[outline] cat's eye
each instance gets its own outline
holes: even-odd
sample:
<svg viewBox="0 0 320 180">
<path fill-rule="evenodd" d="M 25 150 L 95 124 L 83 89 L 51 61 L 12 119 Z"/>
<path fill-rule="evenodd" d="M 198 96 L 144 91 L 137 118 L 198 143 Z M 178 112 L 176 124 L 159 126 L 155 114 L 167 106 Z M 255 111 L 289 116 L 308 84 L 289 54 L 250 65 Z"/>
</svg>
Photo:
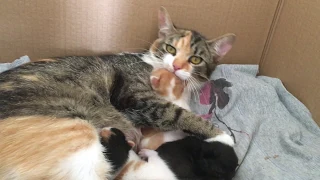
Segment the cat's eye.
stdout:
<svg viewBox="0 0 320 180">
<path fill-rule="evenodd" d="M 176 49 L 172 46 L 168 44 L 166 44 L 166 48 L 165 46 L 166 51 L 174 56 L 176 53 Z"/>
<path fill-rule="evenodd" d="M 192 56 L 189 58 L 189 62 L 190 62 L 195 65 L 201 64 L 200 63 L 204 60 L 200 57 L 196 56 Z"/>
</svg>

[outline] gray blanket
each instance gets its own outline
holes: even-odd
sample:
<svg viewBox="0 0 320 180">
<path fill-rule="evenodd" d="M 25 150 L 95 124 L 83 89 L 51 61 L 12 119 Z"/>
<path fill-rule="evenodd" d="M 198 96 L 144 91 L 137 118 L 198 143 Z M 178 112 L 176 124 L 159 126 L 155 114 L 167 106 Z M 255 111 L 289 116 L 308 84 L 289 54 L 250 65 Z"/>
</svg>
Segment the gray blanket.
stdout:
<svg viewBox="0 0 320 180">
<path fill-rule="evenodd" d="M 191 106 L 196 113 L 202 115 L 215 123 L 219 127 L 235 137 L 236 142 L 235 149 L 238 155 L 240 165 L 236 175 L 235 179 L 245 180 L 249 179 L 266 180 L 313 180 L 320 179 L 320 129 L 313 120 L 309 111 L 305 106 L 286 90 L 279 79 L 262 76 L 256 76 L 259 67 L 255 65 L 219 65 L 211 77 L 211 79 L 191 101 Z M 25 56 L 11 64 L 0 64 L 0 72 L 29 61 L 29 57 Z"/>
<path fill-rule="evenodd" d="M 248 180 L 246 179 L 271 180 L 312 180 L 320 179 L 320 129 L 313 120 L 311 115 L 307 108 L 291 94 L 286 90 L 279 79 L 262 76 L 256 76 L 258 69 L 258 65 L 219 65 L 211 77 L 211 81 L 204 86 L 198 96 L 194 96 L 191 105 L 194 111 L 213 121 L 216 125 L 235 137 L 236 142 L 235 149 L 239 158 L 239 167 L 235 179 Z"/>
</svg>

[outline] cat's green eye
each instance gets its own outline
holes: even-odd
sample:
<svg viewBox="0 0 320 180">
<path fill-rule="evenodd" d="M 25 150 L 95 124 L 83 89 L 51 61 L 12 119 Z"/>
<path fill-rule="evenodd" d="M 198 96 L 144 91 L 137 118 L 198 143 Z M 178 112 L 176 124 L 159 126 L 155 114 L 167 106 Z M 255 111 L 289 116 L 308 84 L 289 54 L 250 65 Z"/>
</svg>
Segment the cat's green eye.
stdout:
<svg viewBox="0 0 320 180">
<path fill-rule="evenodd" d="M 176 53 L 176 49 L 172 46 L 168 44 L 167 43 L 165 48 L 167 52 L 173 55 L 177 54 Z"/>
<path fill-rule="evenodd" d="M 204 60 L 200 57 L 196 56 L 193 56 L 189 58 L 189 62 L 190 62 L 195 65 L 201 64 L 200 63 Z"/>
</svg>

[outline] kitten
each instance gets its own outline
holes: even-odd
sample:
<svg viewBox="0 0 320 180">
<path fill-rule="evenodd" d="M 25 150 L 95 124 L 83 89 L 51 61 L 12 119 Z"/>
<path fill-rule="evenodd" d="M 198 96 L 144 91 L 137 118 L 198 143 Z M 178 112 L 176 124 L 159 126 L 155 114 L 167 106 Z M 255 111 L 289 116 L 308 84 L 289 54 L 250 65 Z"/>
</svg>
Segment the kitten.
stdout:
<svg viewBox="0 0 320 180">
<path fill-rule="evenodd" d="M 189 111 L 191 110 L 188 104 L 191 95 L 189 91 L 185 88 L 186 84 L 179 78 L 173 73 L 165 69 L 162 68 L 152 71 L 150 78 L 151 85 L 155 92 L 156 92 L 165 99 Z M 180 130 L 170 131 L 163 132 L 158 129 L 152 128 L 142 128 L 141 131 L 143 137 L 139 145 L 139 149 L 148 149 L 155 150 L 161 145 L 166 142 L 169 142 L 181 139 L 187 136 L 187 134 Z"/>
<path fill-rule="evenodd" d="M 177 179 L 164 160 L 163 160 L 158 156 L 154 156 L 147 162 L 140 158 L 131 148 L 132 143 L 129 141 L 127 141 L 123 132 L 118 129 L 114 128 L 103 128 L 101 132 L 101 142 L 103 146 L 107 149 L 106 153 L 111 160 L 113 166 L 116 167 L 113 179 L 118 180 L 131 180 L 135 179 L 148 180 L 153 180 L 157 179 L 162 180 L 175 180 Z"/>
<path fill-rule="evenodd" d="M 213 179 L 230 180 L 234 175 L 238 160 L 234 150 L 228 146 L 218 142 L 209 142 L 203 141 L 195 137 L 187 137 L 181 140 L 161 145 L 156 151 L 144 149 L 139 152 L 140 157 L 147 158 L 146 162 L 138 156 L 133 150 L 130 150 L 130 143 L 127 142 L 123 133 L 119 129 L 111 128 L 108 132 L 108 129 L 104 128 L 106 132 L 102 133 L 102 145 L 109 144 L 105 146 L 108 150 L 111 146 L 112 150 L 108 153 L 110 157 L 122 158 L 121 162 L 116 160 L 123 168 L 116 173 L 115 180 L 130 180 L 134 179 L 153 180 L 175 180 L 179 179 L 206 180 Z M 112 147 L 112 141 L 117 142 L 116 146 Z M 115 133 L 110 136 L 110 130 Z M 124 160 L 126 161 L 124 167 L 123 164 Z"/>
<path fill-rule="evenodd" d="M 100 141 L 104 148 L 105 148 L 104 153 L 104 155 L 108 158 L 112 171 L 113 177 L 109 177 L 113 179 L 121 170 L 126 163 L 129 157 L 130 153 L 131 150 L 134 145 L 135 144 L 131 141 L 127 141 L 125 136 L 122 131 L 118 129 L 110 127 L 105 127 L 107 128 L 103 128 L 100 132 Z"/>
<path fill-rule="evenodd" d="M 191 91 L 189 91 L 186 84 L 173 73 L 165 69 L 157 69 L 152 72 L 150 78 L 152 88 L 161 96 L 165 99 L 189 111 L 190 111 L 189 102 L 191 95 Z M 158 147 L 166 142 L 170 142 L 182 139 L 188 135 L 181 130 L 169 131 L 163 132 L 158 129 L 152 128 L 142 128 L 141 131 L 143 137 L 139 145 L 139 149 L 149 149 L 156 150 Z M 216 141 L 220 141 L 230 146 L 234 146 L 234 142 L 229 140 L 229 141 L 224 139 L 228 139 L 228 135 L 224 132 L 216 137 L 215 138 Z"/>
<path fill-rule="evenodd" d="M 150 79 L 152 88 L 161 96 L 168 101 L 169 101 L 189 111 L 190 111 L 190 108 L 188 104 L 191 96 L 191 92 L 186 88 L 186 86 L 185 82 L 169 71 L 161 68 L 161 69 L 154 70 L 151 74 Z"/>
<path fill-rule="evenodd" d="M 192 180 L 196 179 L 207 180 L 230 180 L 234 177 L 238 163 L 238 159 L 234 149 L 230 146 L 220 142 L 210 139 L 204 141 L 194 136 L 189 136 L 182 139 L 172 142 L 167 142 L 163 144 L 155 151 L 151 150 L 142 150 L 142 155 L 146 154 L 150 159 L 150 155 L 154 155 L 156 153 L 160 158 L 164 160 L 175 175 L 179 179 L 188 179 Z"/>
<path fill-rule="evenodd" d="M 165 100 L 154 92 L 150 84 L 150 73 L 160 65 L 175 73 L 181 80 L 188 81 L 193 78 L 200 82 L 208 78 L 219 60 L 229 51 L 234 41 L 234 35 L 230 34 L 218 38 L 214 40 L 207 40 L 195 31 L 174 28 L 166 9 L 162 8 L 159 12 L 159 37 L 145 54 L 131 54 L 109 55 L 97 57 L 63 57 L 25 64 L 0 74 L 0 140 L 0 177 L 10 177 L 24 179 L 38 179 L 49 177 L 53 179 L 104 179 L 112 175 L 108 161 L 98 140 L 99 130 L 111 126 L 117 128 L 124 132 L 129 140 L 133 140 L 138 144 L 140 135 L 135 127 L 151 127 L 158 128 L 164 131 L 180 129 L 207 138 L 214 138 L 223 133 L 209 122 L 205 121 L 188 111 Z M 80 134 L 84 130 L 84 135 Z M 14 146 L 9 144 L 13 142 Z"/>
</svg>

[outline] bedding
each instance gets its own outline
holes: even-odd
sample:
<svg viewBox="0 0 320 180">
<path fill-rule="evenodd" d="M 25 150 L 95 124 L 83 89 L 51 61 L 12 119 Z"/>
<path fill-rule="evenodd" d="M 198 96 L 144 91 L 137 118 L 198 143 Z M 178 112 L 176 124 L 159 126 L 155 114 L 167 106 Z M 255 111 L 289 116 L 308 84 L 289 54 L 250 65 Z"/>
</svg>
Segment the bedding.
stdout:
<svg viewBox="0 0 320 180">
<path fill-rule="evenodd" d="M 196 113 L 211 121 L 217 126 L 232 135 L 236 141 L 235 148 L 237 154 L 239 158 L 239 167 L 235 179 L 243 180 L 248 179 L 270 180 L 275 179 L 291 180 L 296 179 L 302 180 L 313 179 L 320 179 L 320 129 L 313 120 L 309 111 L 300 101 L 287 91 L 279 79 L 263 76 L 257 76 L 259 65 L 219 65 L 212 75 L 209 81 L 201 88 L 200 92 L 194 93 L 190 102 L 191 109 Z M 29 56 L 24 56 L 11 63 L 4 63 L 0 64 L 0 73 L 30 61 Z"/>
<path fill-rule="evenodd" d="M 278 180 L 297 179 L 301 180 L 314 179 L 320 179 L 320 129 L 313 119 L 309 111 L 300 101 L 287 91 L 279 79 L 263 76 L 257 76 L 259 65 L 219 65 L 212 75 L 209 82 L 204 85 L 199 93 L 195 93 L 190 103 L 193 111 L 201 115 L 211 121 L 217 126 L 224 130 L 233 136 L 236 140 L 235 149 L 238 156 L 240 165 L 234 179 L 246 180 L 248 179 L 271 180 L 273 179 Z"/>
</svg>

